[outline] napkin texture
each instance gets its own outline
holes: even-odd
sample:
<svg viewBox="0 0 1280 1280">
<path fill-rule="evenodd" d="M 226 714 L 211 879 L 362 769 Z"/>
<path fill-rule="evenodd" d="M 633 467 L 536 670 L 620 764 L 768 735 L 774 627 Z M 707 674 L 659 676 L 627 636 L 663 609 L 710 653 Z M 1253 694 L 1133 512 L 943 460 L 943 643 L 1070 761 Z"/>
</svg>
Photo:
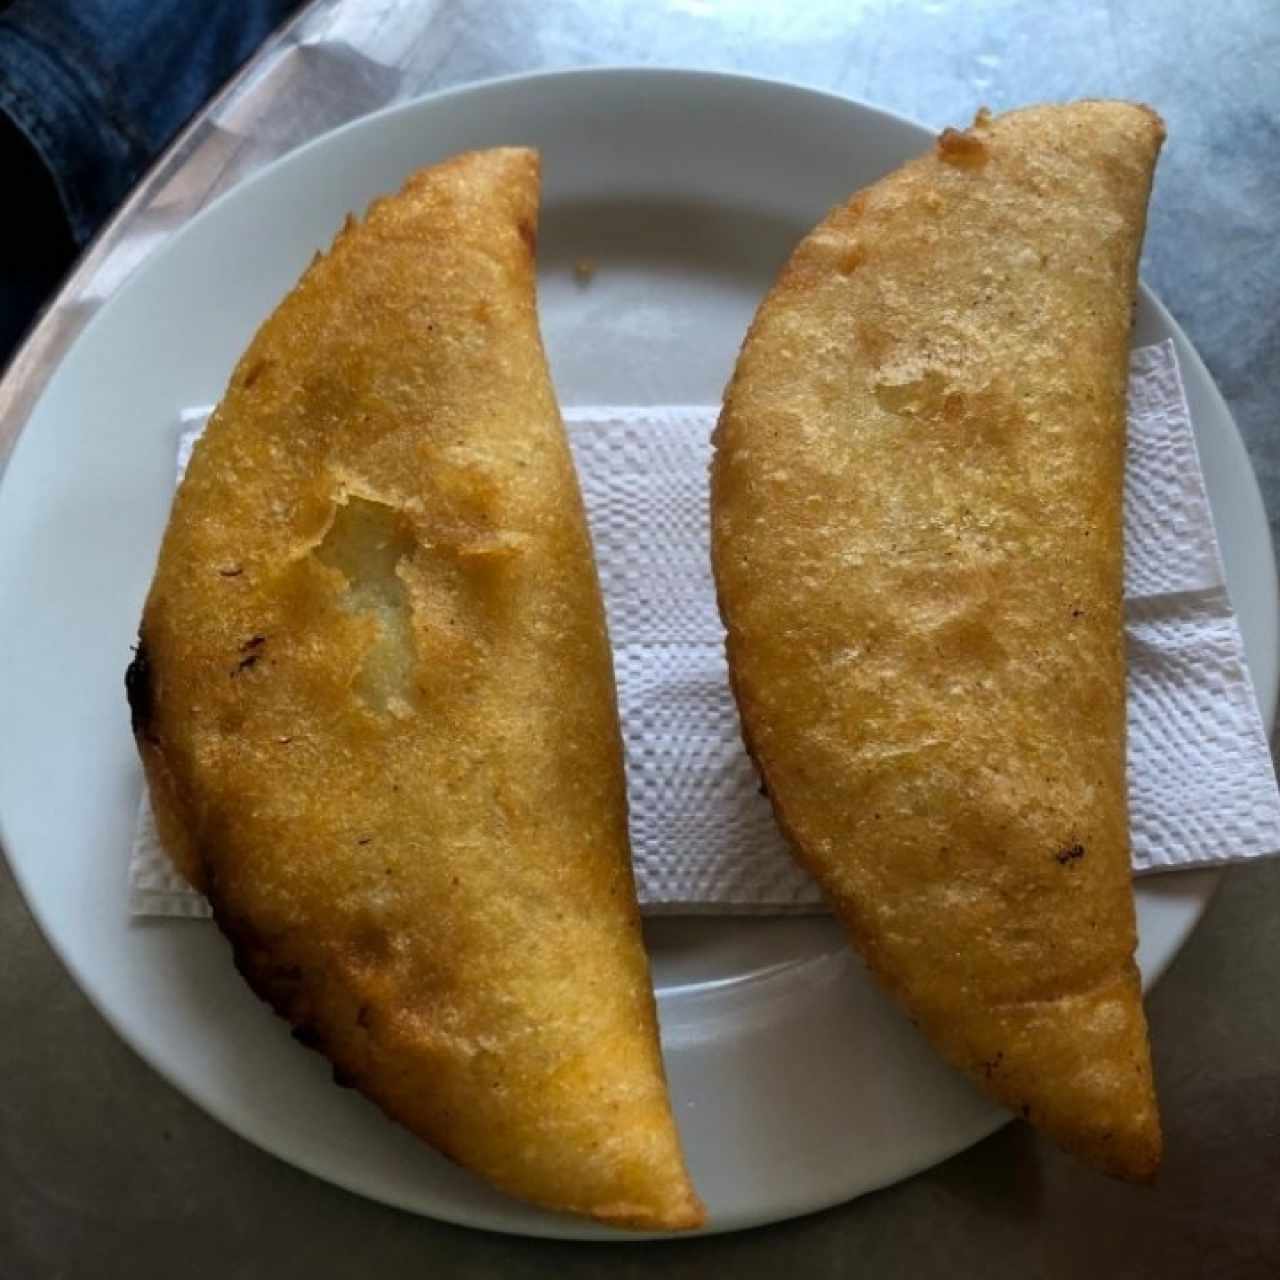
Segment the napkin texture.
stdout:
<svg viewBox="0 0 1280 1280">
<path fill-rule="evenodd" d="M 612 636 L 626 751 L 634 863 L 641 906 L 651 912 L 789 913 L 823 910 L 816 884 L 792 862 L 743 746 L 728 681 L 709 559 L 708 468 L 716 407 L 567 409 L 565 417 L 588 512 Z M 1130 813 L 1135 873 L 1231 863 L 1280 852 L 1280 794 L 1228 592 L 1173 346 L 1169 342 L 1132 353 L 1125 508 Z M 130 906 L 134 914 L 203 916 L 208 906 L 178 876 L 159 846 L 144 795 L 130 866 Z M 209 410 L 185 413 L 178 454 L 180 476 Z"/>
</svg>

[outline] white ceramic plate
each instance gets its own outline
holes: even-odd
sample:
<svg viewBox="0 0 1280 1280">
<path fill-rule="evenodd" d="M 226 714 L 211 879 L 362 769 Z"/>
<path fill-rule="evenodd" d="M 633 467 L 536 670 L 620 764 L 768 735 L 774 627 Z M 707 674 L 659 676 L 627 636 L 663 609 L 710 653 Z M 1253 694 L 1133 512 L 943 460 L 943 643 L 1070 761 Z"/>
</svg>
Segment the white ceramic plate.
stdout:
<svg viewBox="0 0 1280 1280">
<path fill-rule="evenodd" d="M 526 142 L 544 151 L 541 312 L 555 379 L 565 405 L 717 402 L 753 309 L 790 248 L 831 204 L 930 144 L 922 127 L 841 98 L 760 80 L 670 71 L 593 71 L 512 79 L 447 93 L 360 121 L 298 151 L 229 194 L 148 261 L 102 310 L 66 358 L 32 415 L 0 487 L 0 832 L 22 889 L 51 943 L 106 1018 L 161 1074 L 239 1134 L 313 1173 L 376 1199 L 456 1222 L 543 1235 L 602 1237 L 610 1232 L 514 1204 L 427 1150 L 353 1093 L 334 1088 L 320 1056 L 303 1051 L 240 981 L 216 929 L 186 922 L 131 922 L 126 914 L 125 863 L 140 784 L 121 680 L 171 496 L 176 413 L 215 399 L 249 336 L 348 212 L 398 184 L 409 170 L 466 148 Z M 648 928 L 673 1097 L 692 1168 L 717 1231 L 764 1223 L 838 1202 L 933 1164 L 991 1131 L 1005 1118 L 943 1065 L 871 985 L 829 920 L 657 920 Z M 1266 717 L 1274 712 L 1277 672 L 1275 564 L 1256 481 L 1225 406 L 1180 330 L 1148 293 L 1139 304 L 1136 344 L 1173 336 L 1181 358 L 1230 579 Z M 1140 884 L 1141 963 L 1149 981 L 1165 967 L 1202 913 L 1217 877 L 1189 872 Z M 572 278 L 575 259 L 593 258 L 599 270 L 586 288 Z"/>
</svg>

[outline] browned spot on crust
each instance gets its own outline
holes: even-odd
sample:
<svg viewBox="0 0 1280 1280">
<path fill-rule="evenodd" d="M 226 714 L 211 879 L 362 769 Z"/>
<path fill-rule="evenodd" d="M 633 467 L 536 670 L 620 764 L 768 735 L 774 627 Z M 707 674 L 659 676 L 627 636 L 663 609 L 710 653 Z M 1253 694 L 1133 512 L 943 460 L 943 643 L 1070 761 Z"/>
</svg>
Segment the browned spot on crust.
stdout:
<svg viewBox="0 0 1280 1280">
<path fill-rule="evenodd" d="M 843 252 L 837 263 L 837 268 L 842 275 L 851 275 L 866 259 L 866 250 L 859 244 L 853 244 Z"/>
<path fill-rule="evenodd" d="M 154 738 L 150 731 L 154 709 L 153 674 L 148 650 L 144 639 L 140 636 L 133 658 L 125 672 L 125 687 L 131 715 L 131 727 L 135 737 L 154 742 Z"/>
<path fill-rule="evenodd" d="M 353 930 L 350 943 L 353 956 L 360 961 L 378 964 L 386 961 L 392 953 L 391 938 L 386 929 L 373 918 L 365 918 L 358 923 Z"/>
<path fill-rule="evenodd" d="M 871 366 L 875 367 L 881 364 L 894 344 L 893 336 L 884 327 L 871 323 L 861 323 L 855 329 L 855 342 Z"/>
<path fill-rule="evenodd" d="M 983 141 L 969 132 L 946 128 L 938 138 L 937 149 L 942 162 L 959 168 L 978 169 L 985 166 L 989 158 L 989 149 Z"/>
</svg>

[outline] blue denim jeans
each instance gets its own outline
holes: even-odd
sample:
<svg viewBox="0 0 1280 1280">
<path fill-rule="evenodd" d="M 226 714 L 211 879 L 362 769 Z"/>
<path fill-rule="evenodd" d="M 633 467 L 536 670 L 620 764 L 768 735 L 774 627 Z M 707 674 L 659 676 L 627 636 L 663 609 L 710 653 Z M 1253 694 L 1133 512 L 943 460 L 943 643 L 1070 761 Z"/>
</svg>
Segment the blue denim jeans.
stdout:
<svg viewBox="0 0 1280 1280">
<path fill-rule="evenodd" d="M 5 174 L 8 199 L 0 202 L 0 368 L 45 296 L 84 245 L 180 127 L 296 6 L 299 0 L 16 0 L 7 5 L 0 0 L 0 174 Z"/>
</svg>

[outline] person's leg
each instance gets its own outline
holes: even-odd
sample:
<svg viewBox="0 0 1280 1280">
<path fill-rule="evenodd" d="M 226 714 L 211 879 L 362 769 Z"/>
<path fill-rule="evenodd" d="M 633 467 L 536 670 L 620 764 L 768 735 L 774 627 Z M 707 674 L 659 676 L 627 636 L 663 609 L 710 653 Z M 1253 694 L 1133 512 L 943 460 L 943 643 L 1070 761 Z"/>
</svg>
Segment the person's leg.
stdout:
<svg viewBox="0 0 1280 1280">
<path fill-rule="evenodd" d="M 0 171 L 15 178 L 5 183 L 11 198 L 0 203 L 0 367 L 69 263 L 182 125 L 296 6 L 299 0 L 229 0 L 200 5 L 181 0 L 17 0 L 0 10 Z"/>
</svg>

